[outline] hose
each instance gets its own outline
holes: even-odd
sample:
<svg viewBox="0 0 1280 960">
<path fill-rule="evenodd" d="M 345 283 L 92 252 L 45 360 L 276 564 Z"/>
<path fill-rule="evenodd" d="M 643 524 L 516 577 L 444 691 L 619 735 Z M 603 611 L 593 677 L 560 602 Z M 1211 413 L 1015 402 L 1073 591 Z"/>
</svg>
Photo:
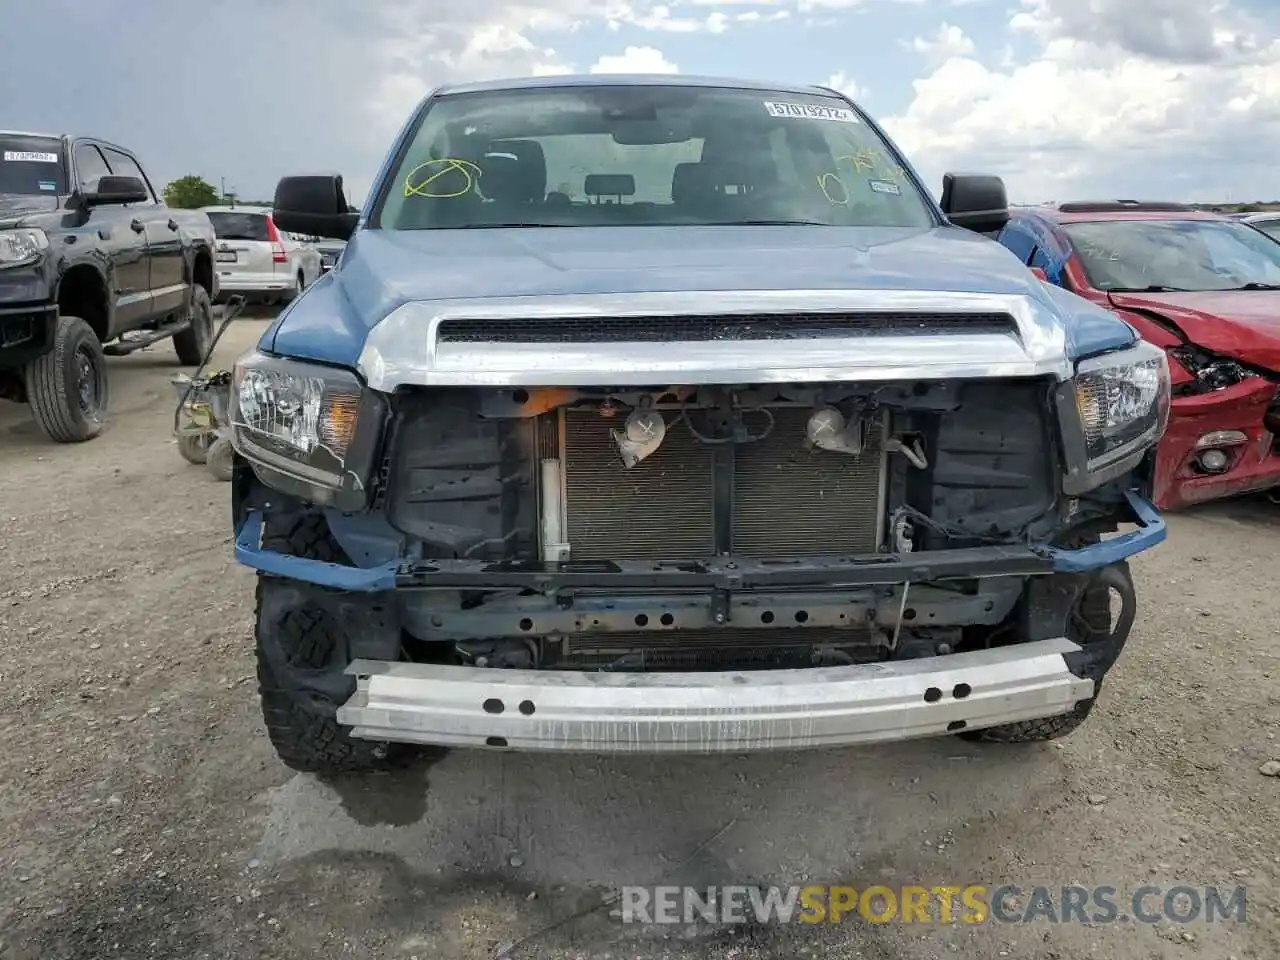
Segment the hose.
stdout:
<svg viewBox="0 0 1280 960">
<path fill-rule="evenodd" d="M 222 321 L 197 367 L 197 376 L 190 379 L 175 409 L 173 419 L 173 430 L 175 434 L 179 432 L 181 413 L 191 394 L 200 375 L 211 358 L 219 340 L 230 324 L 243 310 L 247 301 L 243 296 L 237 295 L 230 297 L 224 308 Z"/>
</svg>

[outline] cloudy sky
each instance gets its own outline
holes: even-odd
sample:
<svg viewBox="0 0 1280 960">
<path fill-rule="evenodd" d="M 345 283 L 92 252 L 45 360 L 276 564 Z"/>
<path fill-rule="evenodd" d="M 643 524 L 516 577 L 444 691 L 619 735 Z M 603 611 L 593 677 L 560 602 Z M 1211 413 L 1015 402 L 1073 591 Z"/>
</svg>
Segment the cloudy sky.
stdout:
<svg viewBox="0 0 1280 960">
<path fill-rule="evenodd" d="M 851 94 L 887 126 L 936 190 L 945 169 L 992 171 L 1005 176 L 1013 199 L 1027 201 L 1087 197 L 1250 200 L 1280 198 L 1280 4 L 1273 0 L 507 0 L 0 0 L 5 65 L 0 74 L 0 127 L 88 133 L 129 145 L 157 181 L 192 172 L 250 197 L 269 198 L 281 173 L 339 169 L 360 197 L 408 110 L 434 85 L 463 79 L 564 72 L 684 72 L 831 84 Z"/>
</svg>

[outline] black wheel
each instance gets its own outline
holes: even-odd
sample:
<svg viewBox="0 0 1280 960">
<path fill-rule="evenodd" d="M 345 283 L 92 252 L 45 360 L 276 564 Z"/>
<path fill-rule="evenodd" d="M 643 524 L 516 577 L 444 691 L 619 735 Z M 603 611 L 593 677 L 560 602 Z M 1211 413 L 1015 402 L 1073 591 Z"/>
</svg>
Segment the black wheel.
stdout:
<svg viewBox="0 0 1280 960">
<path fill-rule="evenodd" d="M 281 303 L 290 303 L 301 295 L 306 285 L 304 273 L 300 270 L 296 276 L 296 287 L 281 297 Z"/>
<path fill-rule="evenodd" d="M 400 765 L 410 752 L 401 744 L 384 744 L 351 738 L 335 718 L 338 705 L 290 688 L 285 676 L 292 671 L 322 670 L 331 667 L 334 654 L 344 648 L 337 623 L 322 610 L 305 607 L 290 609 L 284 616 L 268 620 L 264 615 L 264 581 L 260 576 L 257 591 L 257 663 L 262 710 L 269 738 L 280 760 L 292 769 L 324 776 L 369 772 Z M 270 518 L 263 535 L 263 548 L 333 563 L 351 563 L 330 533 L 323 516 L 299 515 L 288 519 Z"/>
<path fill-rule="evenodd" d="M 213 339 L 215 328 L 212 303 L 208 293 L 203 287 L 196 285 L 193 290 L 189 328 L 173 336 L 173 343 L 179 362 L 186 366 L 199 366 L 203 361 Z"/>
<path fill-rule="evenodd" d="M 1073 710 L 1065 714 L 959 733 L 960 738 L 974 741 L 1011 744 L 1054 740 L 1066 736 L 1081 726 L 1091 713 L 1100 692 L 1102 680 L 1100 676 L 1095 678 L 1094 696 L 1088 700 L 1077 703 Z M 1086 646 L 1092 638 L 1109 638 L 1113 623 L 1110 589 L 1104 585 L 1094 585 L 1086 589 L 1071 619 L 1068 636 L 1076 642 Z"/>
<path fill-rule="evenodd" d="M 105 425 L 109 396 L 107 368 L 102 346 L 96 335 L 86 322 L 76 317 L 60 316 L 56 326 L 53 349 L 29 363 L 23 376 L 30 406 L 40 428 L 53 441 L 63 443 L 83 442 L 97 436 Z"/>
</svg>

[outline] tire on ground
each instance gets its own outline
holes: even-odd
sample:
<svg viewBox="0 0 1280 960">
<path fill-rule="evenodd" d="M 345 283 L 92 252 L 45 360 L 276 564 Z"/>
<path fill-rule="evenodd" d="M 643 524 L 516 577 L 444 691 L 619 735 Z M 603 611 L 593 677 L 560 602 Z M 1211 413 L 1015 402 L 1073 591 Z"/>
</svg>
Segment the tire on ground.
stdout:
<svg viewBox="0 0 1280 960">
<path fill-rule="evenodd" d="M 296 283 L 294 288 L 289 291 L 280 298 L 282 302 L 289 303 L 296 299 L 302 293 L 306 286 L 305 276 L 300 270 L 295 277 Z"/>
<path fill-rule="evenodd" d="M 197 465 L 204 465 L 207 460 L 207 454 L 212 442 L 210 434 L 180 434 L 177 439 L 178 450 L 181 456 L 190 463 Z"/>
<path fill-rule="evenodd" d="M 191 324 L 188 329 L 174 335 L 172 339 L 179 362 L 185 366 L 199 366 L 204 360 L 214 335 L 214 320 L 210 296 L 204 288 L 198 284 L 193 287 L 191 311 Z"/>
<path fill-rule="evenodd" d="M 101 343 L 89 325 L 78 317 L 60 316 L 56 324 L 53 349 L 29 363 L 23 374 L 30 407 L 39 428 L 53 441 L 63 443 L 83 442 L 97 436 L 105 425 L 109 396 L 107 366 Z M 86 405 L 82 400 L 80 385 L 83 364 L 93 380 L 94 400 Z"/>
<path fill-rule="evenodd" d="M 206 455 L 205 463 L 214 477 L 220 481 L 229 482 L 233 479 L 234 467 L 234 449 L 229 437 L 218 437 L 209 445 Z"/>
<path fill-rule="evenodd" d="M 1095 681 L 1094 695 L 1089 700 L 1078 702 L 1070 712 L 1056 716 L 1024 721 L 959 733 L 961 738 L 973 741 L 1012 744 L 1056 740 L 1076 730 L 1089 716 L 1100 692 L 1101 683 L 1101 679 Z M 1094 634 L 1108 635 L 1111 629 L 1112 619 L 1110 590 L 1106 587 L 1094 585 L 1087 589 L 1079 607 L 1079 614 Z"/>
<path fill-rule="evenodd" d="M 257 665 L 262 711 L 269 738 L 280 760 L 293 770 L 321 775 L 338 775 L 367 772 L 398 765 L 410 752 L 401 744 L 384 744 L 352 738 L 336 719 L 293 692 L 277 677 L 261 640 L 264 584 L 260 576 L 257 589 Z M 263 536 L 263 548 L 329 563 L 351 563 L 329 531 L 325 517 L 311 514 L 268 519 Z M 325 619 L 309 616 L 304 608 L 274 624 L 276 647 L 296 665 L 322 666 L 329 650 Z"/>
</svg>

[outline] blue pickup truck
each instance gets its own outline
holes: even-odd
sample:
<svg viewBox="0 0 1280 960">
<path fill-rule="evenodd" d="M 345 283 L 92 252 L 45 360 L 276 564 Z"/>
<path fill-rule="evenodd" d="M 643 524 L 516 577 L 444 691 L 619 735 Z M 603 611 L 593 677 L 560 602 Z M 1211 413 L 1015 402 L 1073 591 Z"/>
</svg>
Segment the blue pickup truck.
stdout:
<svg viewBox="0 0 1280 960">
<path fill-rule="evenodd" d="M 583 76 L 491 82 L 438 89 L 422 100 L 393 144 L 361 213 L 351 213 L 340 175 L 285 177 L 273 204 L 281 229 L 346 241 L 342 262 L 285 309 L 233 371 L 235 555 L 258 575 L 256 641 L 266 730 L 286 765 L 322 773 L 375 769 L 411 754 L 415 744 L 546 751 L 706 752 L 804 748 L 951 734 L 1002 743 L 1057 738 L 1086 720 L 1135 620 L 1136 598 L 1126 559 L 1163 541 L 1166 528 L 1148 499 L 1149 455 L 1166 425 L 1171 394 L 1166 358 L 1111 313 L 1040 279 L 988 235 L 1008 219 L 1004 184 L 995 176 L 948 174 L 938 203 L 899 150 L 864 110 L 831 89 L 705 78 Z"/>
</svg>

